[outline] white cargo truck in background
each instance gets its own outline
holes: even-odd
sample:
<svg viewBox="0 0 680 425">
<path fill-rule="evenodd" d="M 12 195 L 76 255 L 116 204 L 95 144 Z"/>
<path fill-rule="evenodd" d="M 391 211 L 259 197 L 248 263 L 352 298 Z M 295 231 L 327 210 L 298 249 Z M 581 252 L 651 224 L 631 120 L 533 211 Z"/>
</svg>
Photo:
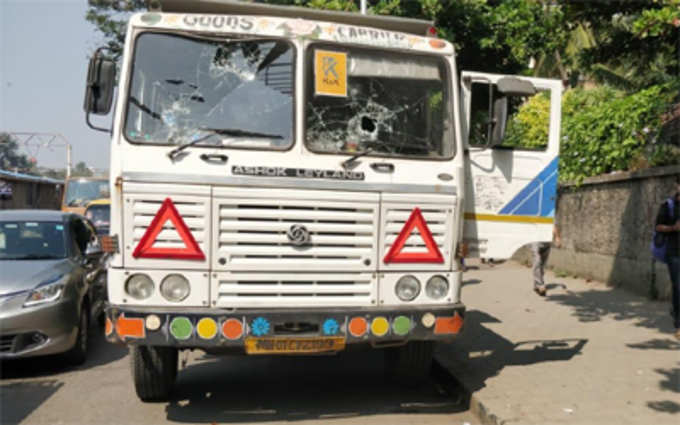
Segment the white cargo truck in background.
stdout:
<svg viewBox="0 0 680 425">
<path fill-rule="evenodd" d="M 160 0 L 161 8 L 132 16 L 116 78 L 116 65 L 98 51 L 90 62 L 85 103 L 88 125 L 92 114 L 109 114 L 117 85 L 111 143 L 111 225 L 106 243 L 113 252 L 108 278 L 107 339 L 130 345 L 135 388 L 142 401 L 167 399 L 178 371 L 178 350 L 201 349 L 211 353 L 280 354 L 334 353 L 354 346 L 385 350 L 389 369 L 400 379 L 416 379 L 429 371 L 433 342 L 451 340 L 462 332 L 465 315 L 457 253 L 464 240 L 472 255 L 506 259 L 523 244 L 551 239 L 557 175 L 561 86 L 559 81 L 457 71 L 453 45 L 436 37 L 430 22 L 406 19 L 217 0 Z M 549 96 L 551 108 L 545 147 L 529 150 L 503 145 L 509 114 L 532 95 Z"/>
</svg>

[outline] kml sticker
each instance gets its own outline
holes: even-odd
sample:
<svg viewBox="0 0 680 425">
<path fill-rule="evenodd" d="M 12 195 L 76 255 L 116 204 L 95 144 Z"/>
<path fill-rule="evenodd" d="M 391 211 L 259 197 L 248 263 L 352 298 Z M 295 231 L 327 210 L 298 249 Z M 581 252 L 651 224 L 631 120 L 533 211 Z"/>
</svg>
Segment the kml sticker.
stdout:
<svg viewBox="0 0 680 425">
<path fill-rule="evenodd" d="M 347 54 L 343 52 L 336 52 L 320 50 L 315 50 L 315 94 L 320 95 L 342 97 L 347 97 Z"/>
</svg>

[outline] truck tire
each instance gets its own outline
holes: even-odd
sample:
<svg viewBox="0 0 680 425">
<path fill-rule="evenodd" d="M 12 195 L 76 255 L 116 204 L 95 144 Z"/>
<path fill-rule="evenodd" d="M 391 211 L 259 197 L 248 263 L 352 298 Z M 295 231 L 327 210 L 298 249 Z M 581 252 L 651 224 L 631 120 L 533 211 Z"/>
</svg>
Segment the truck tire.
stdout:
<svg viewBox="0 0 680 425">
<path fill-rule="evenodd" d="M 77 330 L 77 338 L 73 347 L 68 351 L 65 354 L 66 361 L 72 365 L 80 365 L 84 363 L 86 359 L 89 341 L 89 317 L 90 313 L 88 304 L 84 302 L 81 308 L 78 327 Z"/>
<path fill-rule="evenodd" d="M 433 354 L 433 341 L 412 341 L 401 347 L 389 348 L 385 351 L 386 369 L 388 378 L 395 381 L 400 384 L 408 386 L 418 386 L 425 382 L 429 376 L 432 364 Z"/>
<path fill-rule="evenodd" d="M 162 401 L 167 401 L 172 391 L 177 373 L 178 363 L 178 349 L 171 347 L 131 346 L 131 365 L 135 389 L 138 396 L 143 402 Z"/>
</svg>

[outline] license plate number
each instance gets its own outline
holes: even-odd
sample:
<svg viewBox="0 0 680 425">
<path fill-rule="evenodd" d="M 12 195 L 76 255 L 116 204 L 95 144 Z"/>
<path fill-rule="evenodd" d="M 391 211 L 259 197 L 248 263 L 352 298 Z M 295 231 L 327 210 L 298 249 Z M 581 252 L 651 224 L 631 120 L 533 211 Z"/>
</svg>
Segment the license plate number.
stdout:
<svg viewBox="0 0 680 425">
<path fill-rule="evenodd" d="M 312 338 L 308 337 L 302 338 L 246 338 L 245 343 L 245 350 L 247 354 L 274 354 L 297 353 L 315 353 L 339 351 L 345 349 L 345 339 L 342 337 L 318 337 Z"/>
</svg>

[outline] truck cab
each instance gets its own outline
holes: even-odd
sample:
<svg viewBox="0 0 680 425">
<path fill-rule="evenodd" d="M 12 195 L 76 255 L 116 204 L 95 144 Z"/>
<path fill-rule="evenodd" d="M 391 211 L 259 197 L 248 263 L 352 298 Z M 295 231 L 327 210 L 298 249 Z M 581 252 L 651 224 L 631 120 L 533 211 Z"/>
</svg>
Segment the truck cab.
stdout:
<svg viewBox="0 0 680 425">
<path fill-rule="evenodd" d="M 161 8 L 131 17 L 119 74 L 111 144 L 111 245 L 114 249 L 108 279 L 107 339 L 132 346 L 134 385 L 142 401 L 167 399 L 176 376 L 178 350 L 199 348 L 213 353 L 276 354 L 336 353 L 353 345 L 385 350 L 391 370 L 405 380 L 416 380 L 429 371 L 434 341 L 450 341 L 462 332 L 466 310 L 461 298 L 462 275 L 455 256 L 465 238 L 478 254 L 486 251 L 501 259 L 526 242 L 550 239 L 552 224 L 543 211 L 503 210 L 556 157 L 559 126 L 559 82 L 479 74 L 458 74 L 453 45 L 432 35 L 431 22 L 218 0 L 198 1 L 161 0 Z M 495 149 L 505 124 L 509 96 L 524 96 L 533 90 L 549 91 L 553 104 L 550 141 L 542 151 L 524 153 Z M 85 108 L 88 114 L 110 112 L 115 65 L 97 53 L 90 63 Z M 471 99 L 479 82 L 488 84 L 488 138 L 473 147 L 468 141 L 469 111 L 479 104 Z M 555 203 L 542 179 L 539 183 L 542 202 Z"/>
</svg>

